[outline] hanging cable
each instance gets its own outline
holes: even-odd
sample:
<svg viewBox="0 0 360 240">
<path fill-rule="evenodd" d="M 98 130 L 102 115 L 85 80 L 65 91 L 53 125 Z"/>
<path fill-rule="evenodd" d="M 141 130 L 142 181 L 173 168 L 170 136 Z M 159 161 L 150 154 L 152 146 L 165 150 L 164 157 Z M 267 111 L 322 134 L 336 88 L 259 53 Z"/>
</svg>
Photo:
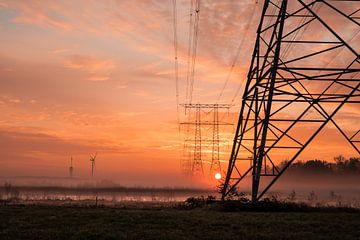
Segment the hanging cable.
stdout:
<svg viewBox="0 0 360 240">
<path fill-rule="evenodd" d="M 175 78 L 176 98 L 177 118 L 177 120 L 179 128 L 179 133 L 180 131 L 180 122 L 179 103 L 179 87 L 178 60 L 178 46 L 177 27 L 177 4 L 176 0 L 172 0 L 173 10 L 173 30 L 174 30 L 173 34 L 174 42 L 173 41 L 174 49 L 174 68 Z"/>
<path fill-rule="evenodd" d="M 189 28 L 188 33 L 189 31 L 188 42 L 187 61 L 187 66 L 186 85 L 186 95 L 185 102 L 188 102 L 189 94 L 189 84 L 190 78 L 191 60 L 191 53 L 193 41 L 193 14 L 194 0 L 191 0 L 190 4 L 189 19 Z"/>
<path fill-rule="evenodd" d="M 281 55 L 281 59 L 286 59 L 290 51 L 294 45 L 293 45 L 292 41 L 294 41 L 298 39 L 302 39 L 302 37 L 310 25 L 312 20 L 310 20 L 307 24 L 306 22 L 307 18 L 307 17 L 304 16 L 300 21 L 299 25 L 298 23 L 298 28 L 306 23 L 306 25 L 307 26 L 302 27 L 292 35 L 291 42 L 287 45 L 285 49 Z M 314 4 L 309 7 L 312 9 L 314 8 L 314 12 L 317 13 L 318 13 L 322 6 L 323 5 L 315 5 L 319 7 L 316 8 Z M 300 35 L 297 34 L 301 33 L 300 34 Z M 301 30 L 303 31 L 300 31 Z"/>
<path fill-rule="evenodd" d="M 195 5 L 195 14 L 193 36 L 192 53 L 190 77 L 189 97 L 189 103 L 193 102 L 192 101 L 194 84 L 195 72 L 196 62 L 197 52 L 198 34 L 199 24 L 200 4 L 200 0 L 196 0 Z"/>
<path fill-rule="evenodd" d="M 230 79 L 234 69 L 236 65 L 244 43 L 247 37 L 251 22 L 252 22 L 256 11 L 257 4 L 255 4 L 249 20 L 246 25 L 244 35 L 241 40 L 231 65 L 226 79 L 220 93 L 216 102 L 218 103 L 221 98 L 226 87 Z"/>
<path fill-rule="evenodd" d="M 307 25 L 306 25 L 302 32 L 301 31 L 300 36 L 298 36 L 300 28 L 294 35 L 293 35 L 291 40 L 293 41 L 297 38 L 301 38 L 307 28 L 308 28 L 309 24 Z M 234 95 L 231 101 L 231 105 L 233 105 L 236 99 L 239 95 L 239 93 L 242 87 L 242 84 L 240 84 L 236 90 Z M 284 59 L 289 53 L 290 48 L 292 47 L 292 42 L 285 47 L 285 49 L 282 54 L 281 58 Z M 304 16 L 300 21 L 299 26 L 301 26 L 306 20 L 306 18 Z M 318 12 L 320 10 L 321 6 L 320 6 L 314 11 Z M 274 8 L 272 13 L 269 15 L 274 15 L 275 13 L 275 8 Z M 269 27 L 271 24 L 271 19 L 269 19 L 268 24 Z M 312 5 L 311 8 L 313 7 Z"/>
</svg>

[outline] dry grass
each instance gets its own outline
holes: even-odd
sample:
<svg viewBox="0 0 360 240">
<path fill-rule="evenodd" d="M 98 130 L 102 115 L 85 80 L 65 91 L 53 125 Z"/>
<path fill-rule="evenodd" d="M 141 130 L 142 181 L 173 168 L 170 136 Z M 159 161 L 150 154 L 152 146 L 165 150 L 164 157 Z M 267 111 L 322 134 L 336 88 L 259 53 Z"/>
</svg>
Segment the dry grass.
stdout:
<svg viewBox="0 0 360 240">
<path fill-rule="evenodd" d="M 53 206 L 1 206 L 0 211 L 0 239 L 173 239 L 261 239 L 339 239 L 343 240 L 350 239 L 360 239 L 360 231 L 358 227 L 360 223 L 360 212 L 351 213 L 338 211 L 334 212 L 329 211 L 295 212 L 226 212 L 199 208 L 191 210 L 181 210 L 172 208 L 140 209 L 96 208 Z"/>
</svg>

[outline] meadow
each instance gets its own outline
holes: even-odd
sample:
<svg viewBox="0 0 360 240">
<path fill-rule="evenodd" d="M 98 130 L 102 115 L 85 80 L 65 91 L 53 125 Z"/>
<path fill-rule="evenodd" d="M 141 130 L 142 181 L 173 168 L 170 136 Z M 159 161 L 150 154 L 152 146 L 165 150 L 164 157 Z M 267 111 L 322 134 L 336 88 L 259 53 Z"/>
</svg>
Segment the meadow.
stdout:
<svg viewBox="0 0 360 240">
<path fill-rule="evenodd" d="M 0 239 L 75 239 L 217 239 L 300 239 L 340 239 L 344 240 L 360 239 L 360 212 L 356 210 L 347 211 L 346 209 L 326 209 L 306 211 L 278 211 L 274 212 L 256 211 L 227 211 L 203 207 L 188 209 L 172 207 L 148 207 L 134 208 L 86 207 L 64 206 L 26 205 L 9 205 L 0 207 Z"/>
</svg>

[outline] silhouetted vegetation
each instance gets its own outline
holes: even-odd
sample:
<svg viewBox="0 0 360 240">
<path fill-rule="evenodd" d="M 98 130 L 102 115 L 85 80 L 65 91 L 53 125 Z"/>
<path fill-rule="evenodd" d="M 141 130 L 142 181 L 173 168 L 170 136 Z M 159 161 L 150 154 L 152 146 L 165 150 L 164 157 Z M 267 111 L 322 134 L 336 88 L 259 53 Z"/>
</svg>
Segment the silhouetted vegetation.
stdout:
<svg viewBox="0 0 360 240">
<path fill-rule="evenodd" d="M 184 202 L 180 202 L 177 206 L 177 208 L 182 209 L 193 209 L 206 206 L 207 205 L 212 204 L 216 202 L 216 197 L 211 195 L 209 195 L 206 199 L 204 196 L 198 197 L 191 197 L 187 198 Z"/>
<path fill-rule="evenodd" d="M 344 206 L 340 203 L 335 206 L 323 205 L 318 204 L 314 205 L 311 203 L 317 200 L 317 197 L 314 191 L 309 192 L 308 203 L 302 202 L 297 202 L 291 201 L 295 198 L 296 194 L 294 191 L 290 195 L 290 199 L 280 200 L 277 195 L 271 195 L 271 196 L 258 201 L 254 203 L 250 201 L 250 199 L 245 196 L 239 197 L 241 198 L 222 201 L 218 200 L 212 196 L 206 197 L 192 197 L 183 202 L 176 205 L 176 208 L 188 210 L 199 209 L 210 209 L 219 211 L 232 212 L 242 211 L 253 212 L 253 211 L 258 212 L 315 212 L 319 211 L 324 212 L 356 212 L 360 213 L 360 209 L 344 205 Z M 340 198 L 334 192 L 330 192 L 331 196 L 337 200 Z"/>
<path fill-rule="evenodd" d="M 0 199 L 1 203 L 6 204 L 9 202 L 15 202 L 18 200 L 19 200 L 20 191 L 9 182 L 5 182 L 3 188 L 3 194 L 1 194 L 1 198 Z"/>
<path fill-rule="evenodd" d="M 296 172 L 300 173 L 304 172 L 309 173 L 313 173 L 336 174 L 349 174 L 351 175 L 360 174 L 360 158 L 352 157 L 348 159 L 341 155 L 334 157 L 335 163 L 331 163 L 326 161 L 318 160 L 319 159 L 304 161 L 299 161 L 295 162 L 289 167 L 289 172 L 297 173 Z M 286 165 L 288 161 L 285 161 L 280 164 L 280 168 Z"/>
<path fill-rule="evenodd" d="M 235 200 L 243 202 L 248 202 L 249 200 L 244 192 L 239 191 L 237 187 L 233 187 L 232 185 L 229 185 L 228 190 L 228 192 L 224 200 L 228 201 L 231 200 Z M 219 185 L 217 187 L 217 191 L 221 196 L 224 190 L 224 183 L 222 180 Z"/>
</svg>

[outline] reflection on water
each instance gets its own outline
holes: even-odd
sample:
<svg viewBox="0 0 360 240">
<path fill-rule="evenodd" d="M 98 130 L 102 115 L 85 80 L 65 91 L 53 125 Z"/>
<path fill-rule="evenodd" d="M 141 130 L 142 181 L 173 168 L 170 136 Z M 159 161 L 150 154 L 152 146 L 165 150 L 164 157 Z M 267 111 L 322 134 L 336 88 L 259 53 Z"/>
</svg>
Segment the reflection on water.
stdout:
<svg viewBox="0 0 360 240">
<path fill-rule="evenodd" d="M 90 204 L 95 202 L 107 205 L 115 205 L 120 203 L 129 202 L 160 203 L 174 203 L 184 201 L 190 197 L 207 196 L 211 195 L 220 197 L 215 191 L 207 190 L 196 190 L 158 189 L 142 189 L 129 191 L 121 190 L 91 189 L 82 189 L 79 191 L 75 189 L 49 189 L 45 188 L 41 190 L 38 188 L 20 188 L 12 187 L 12 189 L 6 189 L 2 188 L 0 192 L 0 198 L 3 200 L 12 200 L 13 202 L 30 203 L 44 202 L 51 203 L 67 203 Z M 360 208 L 360 195 L 359 191 L 349 190 L 344 189 L 330 190 L 321 189 L 323 190 L 311 191 L 301 190 L 297 192 L 293 190 L 291 191 L 277 191 L 268 193 L 265 197 L 282 201 L 284 200 L 294 202 L 304 202 L 313 206 L 324 206 L 351 207 Z M 250 193 L 244 193 L 249 197 Z"/>
<path fill-rule="evenodd" d="M 358 188 L 338 188 L 334 187 L 332 191 L 330 188 L 316 188 L 316 190 L 312 190 L 301 188 L 296 190 L 280 189 L 272 191 L 264 196 L 271 199 L 276 199 L 282 201 L 288 201 L 300 203 L 306 203 L 312 206 L 324 206 L 345 207 L 349 207 L 360 208 L 360 192 Z"/>
<path fill-rule="evenodd" d="M 179 189 L 111 189 L 98 189 L 94 188 L 90 189 L 77 189 L 59 188 L 23 187 L 12 187 L 9 189 L 4 188 L 0 189 L 0 198 L 4 200 L 9 199 L 13 199 L 13 200 L 34 202 L 39 201 L 76 201 L 80 202 L 85 201 L 100 201 L 110 203 L 124 202 L 128 201 L 145 202 L 178 202 L 183 201 L 190 197 L 214 195 L 216 192 L 209 190 Z"/>
<path fill-rule="evenodd" d="M 93 204 L 94 202 L 106 205 L 115 205 L 120 203 L 129 202 L 158 203 L 174 203 L 184 201 L 190 197 L 198 197 L 202 196 L 206 197 L 210 195 L 215 196 L 219 199 L 219 195 L 215 190 L 203 189 L 177 189 L 165 188 L 161 189 L 153 188 L 77 188 L 55 187 L 23 187 L 5 186 L 0 188 L 0 200 L 7 201 L 25 203 L 60 203 Z M 287 189 L 278 189 L 267 194 L 264 197 L 281 201 L 304 202 L 313 206 L 324 206 L 351 207 L 360 208 L 360 191 L 356 188 L 351 189 L 347 188 L 336 188 L 333 190 L 326 188 L 319 188 L 315 191 L 306 189 L 291 190 Z M 250 197 L 250 192 L 244 192 L 245 196 Z"/>
<path fill-rule="evenodd" d="M 193 196 L 193 194 L 184 194 L 162 193 L 151 194 L 137 193 L 116 193 L 118 192 L 110 193 L 76 193 L 78 194 L 70 193 L 62 193 L 58 192 L 54 193 L 44 192 L 26 192 L 19 194 L 19 198 L 23 200 L 68 200 L 77 201 L 90 200 L 96 198 L 99 200 L 115 202 L 128 201 L 136 201 L 151 202 L 149 201 L 158 202 L 177 202 L 186 200 L 189 197 Z"/>
</svg>

